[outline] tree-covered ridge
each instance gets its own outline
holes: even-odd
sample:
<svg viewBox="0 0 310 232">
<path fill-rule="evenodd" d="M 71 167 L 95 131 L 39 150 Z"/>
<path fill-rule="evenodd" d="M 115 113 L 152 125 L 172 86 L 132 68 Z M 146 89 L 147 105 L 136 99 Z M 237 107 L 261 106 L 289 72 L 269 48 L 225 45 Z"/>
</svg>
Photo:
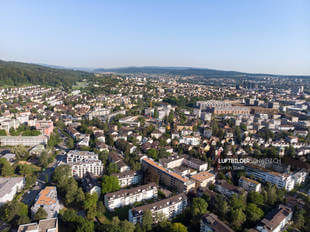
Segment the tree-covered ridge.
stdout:
<svg viewBox="0 0 310 232">
<path fill-rule="evenodd" d="M 228 71 L 212 69 L 203 68 L 181 67 L 168 67 L 147 66 L 143 67 L 125 67 L 117 68 L 103 69 L 103 68 L 93 70 L 96 72 L 106 72 L 125 73 L 138 74 L 136 73 L 159 74 L 173 75 L 184 76 L 192 76 L 190 75 L 200 76 L 204 78 L 222 78 L 235 79 L 250 78 L 248 79 L 257 78 L 263 78 L 267 76 L 269 77 L 288 78 L 309 78 L 310 76 L 306 75 L 279 75 L 275 74 L 255 73 L 249 73 L 234 71 Z"/>
<path fill-rule="evenodd" d="M 51 86 L 64 86 L 66 87 L 71 86 L 77 81 L 79 81 L 85 78 L 89 78 L 95 76 L 91 73 L 66 69 L 57 69 L 43 66 L 34 64 L 30 64 L 17 62 L 8 62 L 0 60 L 0 86 L 18 86 L 30 84 L 37 84 Z"/>
</svg>

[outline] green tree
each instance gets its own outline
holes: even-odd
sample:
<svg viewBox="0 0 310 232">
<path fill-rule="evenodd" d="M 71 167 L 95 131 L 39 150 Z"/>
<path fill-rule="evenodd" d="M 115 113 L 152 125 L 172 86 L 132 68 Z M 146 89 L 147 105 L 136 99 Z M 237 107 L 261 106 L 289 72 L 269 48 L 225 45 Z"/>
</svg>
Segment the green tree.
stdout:
<svg viewBox="0 0 310 232">
<path fill-rule="evenodd" d="M 223 199 L 220 204 L 217 204 L 218 206 L 219 215 L 223 217 L 225 217 L 229 210 L 229 206 L 226 200 Z"/>
<path fill-rule="evenodd" d="M 6 136 L 7 134 L 5 130 L 1 129 L 0 132 L 0 136 Z"/>
<path fill-rule="evenodd" d="M 99 218 L 104 216 L 106 212 L 106 209 L 102 201 L 98 201 L 97 206 L 97 215 Z"/>
<path fill-rule="evenodd" d="M 257 205 L 262 206 L 264 205 L 264 197 L 261 193 L 252 191 L 250 192 L 249 192 L 247 196 L 248 200 L 249 203 L 253 203 Z"/>
<path fill-rule="evenodd" d="M 39 221 L 39 220 L 47 218 L 48 214 L 47 213 L 44 209 L 43 207 L 40 207 L 37 211 L 34 216 L 34 220 Z"/>
<path fill-rule="evenodd" d="M 102 193 L 105 194 L 107 193 L 116 191 L 120 189 L 120 187 L 119 183 L 118 178 L 114 176 L 109 176 L 105 175 L 103 176 L 102 187 Z"/>
<path fill-rule="evenodd" d="M 78 205 L 79 203 L 79 205 L 83 203 L 85 199 L 85 195 L 82 189 L 83 188 L 78 188 L 76 195 L 76 201 Z"/>
<path fill-rule="evenodd" d="M 47 152 L 45 151 L 43 152 L 42 152 L 39 158 L 39 163 L 40 167 L 45 168 L 48 166 L 49 162 L 49 156 Z"/>
<path fill-rule="evenodd" d="M 122 221 L 120 223 L 120 228 L 121 228 L 120 232 L 134 232 L 135 228 L 135 226 L 133 224 L 126 220 Z"/>
<path fill-rule="evenodd" d="M 24 215 L 20 216 L 19 217 L 17 223 L 18 225 L 27 224 L 31 222 L 30 218 L 28 216 Z"/>
<path fill-rule="evenodd" d="M 234 227 L 238 230 L 241 229 L 242 224 L 246 221 L 246 216 L 243 212 L 241 208 L 233 210 L 231 212 L 231 222 Z"/>
<path fill-rule="evenodd" d="M 21 175 L 31 175 L 37 170 L 33 165 L 29 164 L 18 164 L 16 168 L 16 172 Z"/>
<path fill-rule="evenodd" d="M 153 222 L 152 214 L 150 210 L 148 210 L 144 211 L 144 212 L 142 220 L 142 228 L 146 231 L 151 231 Z"/>
<path fill-rule="evenodd" d="M 84 208 L 87 213 L 87 217 L 90 221 L 91 220 L 95 217 L 97 212 L 96 213 L 98 197 L 96 193 L 92 194 L 88 193 L 85 195 Z"/>
<path fill-rule="evenodd" d="M 118 173 L 119 169 L 118 171 L 118 167 L 116 163 L 109 163 L 108 167 L 107 168 L 107 174 L 110 175 L 116 173 Z"/>
<path fill-rule="evenodd" d="M 294 217 L 294 224 L 298 229 L 302 229 L 304 227 L 305 221 L 305 213 L 306 213 L 305 209 L 299 209 L 295 212 Z"/>
<path fill-rule="evenodd" d="M 59 140 L 59 136 L 55 135 L 57 134 L 52 133 L 50 136 L 49 140 L 48 141 L 48 146 L 52 148 L 56 146 L 58 144 Z"/>
<path fill-rule="evenodd" d="M 155 108 L 154 113 L 154 118 L 158 118 L 159 117 L 159 113 L 157 108 Z"/>
<path fill-rule="evenodd" d="M 244 210 L 246 207 L 246 203 L 245 199 L 242 195 L 238 195 L 234 194 L 231 198 L 230 202 L 230 206 L 234 209 L 240 209 Z"/>
<path fill-rule="evenodd" d="M 91 232 L 95 231 L 94 228 L 94 222 L 91 220 L 87 220 L 86 218 L 82 218 L 78 221 L 81 223 L 79 223 L 76 231 L 79 232 Z"/>
<path fill-rule="evenodd" d="M 66 165 L 61 165 L 57 167 L 56 167 L 53 174 L 52 179 L 52 181 L 56 184 L 57 188 L 62 188 L 67 184 L 68 178 L 72 175 L 70 166 Z"/>
<path fill-rule="evenodd" d="M 147 151 L 147 155 L 155 160 L 159 159 L 158 158 L 158 153 L 156 149 L 152 148 Z"/>
<path fill-rule="evenodd" d="M 168 116 L 168 121 L 170 124 L 173 123 L 174 119 L 174 112 L 172 111 L 171 110 Z"/>
<path fill-rule="evenodd" d="M 204 199 L 200 198 L 194 198 L 191 205 L 191 212 L 194 218 L 195 217 L 199 217 L 203 215 L 207 212 L 208 204 Z"/>
<path fill-rule="evenodd" d="M 69 149 L 74 149 L 75 145 L 74 144 L 74 140 L 70 137 L 68 137 L 67 141 L 67 145 Z"/>
<path fill-rule="evenodd" d="M 67 181 L 65 186 L 61 189 L 65 196 L 65 202 L 67 205 L 73 203 L 75 201 L 78 190 L 78 185 L 76 181 L 73 177 L 70 177 Z"/>
<path fill-rule="evenodd" d="M 8 161 L 4 158 L 0 158 L 0 175 L 4 177 L 10 176 L 13 175 L 14 171 L 12 167 Z"/>
<path fill-rule="evenodd" d="M 186 226 L 185 226 L 181 223 L 173 223 L 171 226 L 171 230 L 169 231 L 176 232 L 187 232 L 187 230 Z"/>
<path fill-rule="evenodd" d="M 2 220 L 8 223 L 13 222 L 11 221 L 17 217 L 27 216 L 28 214 L 28 206 L 16 200 L 12 200 L 14 201 L 9 202 L 3 206 L 2 207 L 0 212 Z"/>
<path fill-rule="evenodd" d="M 266 188 L 265 194 L 265 198 L 268 204 L 268 205 L 272 206 L 276 203 L 277 199 L 277 190 L 275 186 L 269 183 L 267 183 Z"/>
<path fill-rule="evenodd" d="M 25 177 L 26 182 L 25 184 L 25 188 L 27 189 L 34 185 L 36 183 L 37 177 L 34 175 L 29 175 Z"/>
<path fill-rule="evenodd" d="M 15 154 L 16 154 L 17 161 L 18 160 L 25 160 L 29 157 L 29 153 L 27 148 L 26 147 L 22 145 L 20 145 L 12 147 L 11 152 Z"/>
<path fill-rule="evenodd" d="M 264 212 L 258 207 L 253 203 L 249 203 L 246 208 L 245 213 L 246 211 L 247 220 L 253 223 L 257 222 L 264 216 Z"/>
</svg>

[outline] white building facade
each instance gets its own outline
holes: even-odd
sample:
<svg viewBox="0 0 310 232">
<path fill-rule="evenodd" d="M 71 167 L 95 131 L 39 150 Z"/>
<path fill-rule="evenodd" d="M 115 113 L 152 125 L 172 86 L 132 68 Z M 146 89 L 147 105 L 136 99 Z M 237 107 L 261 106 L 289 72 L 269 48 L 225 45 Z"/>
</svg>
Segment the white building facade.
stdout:
<svg viewBox="0 0 310 232">
<path fill-rule="evenodd" d="M 103 164 L 101 160 L 99 160 L 98 155 L 93 152 L 85 151 L 72 150 L 67 153 L 67 163 L 71 166 L 72 174 L 72 175 L 77 177 L 82 178 L 84 177 L 86 173 L 90 173 L 96 176 L 99 176 L 103 174 L 104 165 Z"/>
<path fill-rule="evenodd" d="M 172 197 L 153 203 L 130 209 L 128 213 L 128 221 L 134 224 L 143 222 L 142 221 L 143 215 L 146 210 L 149 210 L 152 214 L 154 223 L 155 221 L 156 223 L 156 217 L 160 215 L 166 217 L 164 218 L 170 219 L 182 213 L 185 208 L 186 208 L 187 204 L 187 199 L 186 194 L 182 193 Z"/>
<path fill-rule="evenodd" d="M 9 201 L 12 201 L 17 192 L 21 191 L 23 188 L 25 184 L 25 178 L 23 177 L 1 177 L 0 180 L 0 206 L 4 204 Z"/>
<path fill-rule="evenodd" d="M 133 188 L 129 189 L 125 189 L 118 191 L 106 194 L 104 198 L 104 202 L 106 207 L 110 210 L 114 210 L 116 208 L 122 207 L 134 204 L 136 202 L 140 202 L 144 200 L 148 200 L 150 199 L 157 198 L 158 194 L 158 188 L 156 184 L 152 183 L 151 183 L 149 184 L 148 184 Z"/>
</svg>

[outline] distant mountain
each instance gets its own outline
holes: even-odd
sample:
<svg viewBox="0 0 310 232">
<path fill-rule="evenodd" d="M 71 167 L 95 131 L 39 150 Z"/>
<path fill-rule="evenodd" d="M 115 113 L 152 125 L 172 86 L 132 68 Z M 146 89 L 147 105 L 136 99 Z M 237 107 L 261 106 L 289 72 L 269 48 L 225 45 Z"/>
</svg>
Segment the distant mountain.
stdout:
<svg viewBox="0 0 310 232">
<path fill-rule="evenodd" d="M 190 76 L 192 75 L 201 76 L 205 78 L 231 78 L 235 79 L 246 78 L 256 78 L 269 76 L 270 77 L 279 77 L 302 78 L 310 78 L 310 76 L 296 75 L 287 75 L 265 74 L 247 73 L 235 71 L 227 71 L 211 69 L 200 68 L 182 67 L 166 67 L 148 66 L 143 67 L 125 67 L 121 68 L 101 69 L 94 69 L 94 72 L 106 72 L 125 73 L 129 73 L 133 74 L 136 73 L 159 74 L 168 74 L 184 76 Z"/>
<path fill-rule="evenodd" d="M 67 87 L 71 86 L 76 82 L 85 78 L 93 77 L 95 75 L 92 73 L 81 71 L 71 70 L 73 69 L 55 68 L 59 66 L 54 66 L 54 68 L 41 65 L 24 63 L 21 62 L 3 61 L 0 60 L 0 86 L 19 86 L 29 84 L 38 84 L 52 86 L 62 86 Z"/>
<path fill-rule="evenodd" d="M 94 72 L 100 73 L 104 72 L 127 73 L 166 74 L 185 76 L 198 76 L 198 81 L 205 78 L 230 78 L 234 79 L 249 78 L 259 78 L 268 76 L 271 77 L 294 78 L 310 78 L 310 76 L 294 75 L 285 75 L 263 74 L 255 74 L 233 71 L 227 71 L 201 68 L 181 67 L 160 67 L 156 66 L 134 67 L 113 68 L 105 69 L 79 68 L 68 68 L 60 66 L 56 66 L 43 64 L 33 64 L 10 61 L 4 61 L 0 60 L 0 86 L 19 86 L 29 84 L 38 84 L 52 86 L 60 86 L 69 87 L 75 84 L 76 82 L 86 78 L 90 78 L 94 77 Z"/>
</svg>

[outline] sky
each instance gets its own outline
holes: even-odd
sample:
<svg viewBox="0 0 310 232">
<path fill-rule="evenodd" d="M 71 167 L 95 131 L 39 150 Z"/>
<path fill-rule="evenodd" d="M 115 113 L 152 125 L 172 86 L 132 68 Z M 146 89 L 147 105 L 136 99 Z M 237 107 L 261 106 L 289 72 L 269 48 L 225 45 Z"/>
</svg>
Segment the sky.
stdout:
<svg viewBox="0 0 310 232">
<path fill-rule="evenodd" d="M 73 67 L 105 68 L 131 66 L 182 66 L 241 71 L 245 72 L 310 75 L 310 0 L 168 0 L 109 0 L 44 0 L 2 0 L 0 7 L 0 59 Z"/>
</svg>

